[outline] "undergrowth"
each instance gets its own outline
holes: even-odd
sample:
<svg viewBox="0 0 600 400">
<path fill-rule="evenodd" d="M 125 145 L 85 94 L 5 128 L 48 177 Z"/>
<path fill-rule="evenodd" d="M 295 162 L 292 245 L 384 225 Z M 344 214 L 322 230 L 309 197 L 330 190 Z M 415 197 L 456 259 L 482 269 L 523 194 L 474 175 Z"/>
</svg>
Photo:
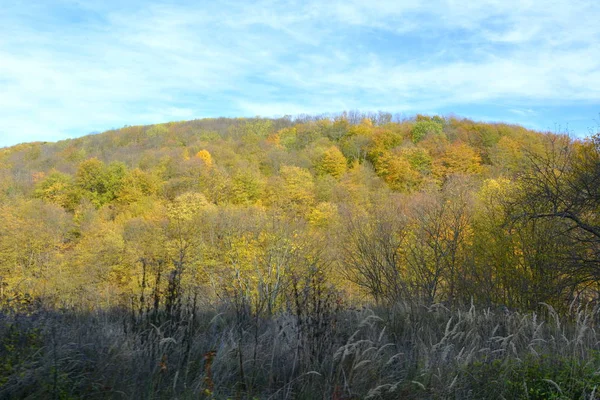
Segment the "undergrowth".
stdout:
<svg viewBox="0 0 600 400">
<path fill-rule="evenodd" d="M 536 313 L 505 312 L 499 309 L 476 309 L 450 310 L 441 305 L 428 307 L 402 302 L 389 309 L 344 309 L 333 307 L 313 308 L 311 312 L 293 309 L 268 317 L 226 308 L 209 311 L 187 310 L 176 320 L 135 315 L 123 310 L 86 313 L 40 310 L 27 313 L 0 313 L 0 399 L 78 399 L 82 398 L 135 399 L 509 399 L 594 399 L 600 385 L 600 355 L 597 329 L 599 310 L 590 306 L 560 316 L 549 306 Z"/>
</svg>

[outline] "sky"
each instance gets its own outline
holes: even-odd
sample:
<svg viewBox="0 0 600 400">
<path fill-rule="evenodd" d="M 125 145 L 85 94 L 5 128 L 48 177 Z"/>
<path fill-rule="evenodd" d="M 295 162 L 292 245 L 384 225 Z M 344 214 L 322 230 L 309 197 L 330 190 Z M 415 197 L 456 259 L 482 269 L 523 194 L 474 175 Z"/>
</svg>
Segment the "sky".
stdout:
<svg viewBox="0 0 600 400">
<path fill-rule="evenodd" d="M 582 137 L 600 130 L 600 0 L 427 0 L 281 0 L 199 0 L 191 1 L 127 0 L 0 0 L 0 147 L 28 141 L 55 141 L 120 127 L 210 117 L 274 117 L 286 115 L 336 113 L 346 110 L 384 111 L 409 117 L 415 114 L 457 115 L 481 121 L 516 123 L 536 130 L 566 133 Z"/>
</svg>

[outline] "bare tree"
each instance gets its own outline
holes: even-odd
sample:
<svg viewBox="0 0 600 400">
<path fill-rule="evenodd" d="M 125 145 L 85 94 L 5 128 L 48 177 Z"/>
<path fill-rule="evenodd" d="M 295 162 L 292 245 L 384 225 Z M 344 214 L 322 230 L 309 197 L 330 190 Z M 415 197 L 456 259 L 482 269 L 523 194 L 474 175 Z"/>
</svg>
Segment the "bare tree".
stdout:
<svg viewBox="0 0 600 400">
<path fill-rule="evenodd" d="M 564 135 L 550 136 L 545 151 L 540 154 L 529 153 L 528 158 L 531 169 L 520 177 L 522 192 L 516 199 L 524 211 L 518 217 L 533 220 L 543 219 L 561 221 L 559 225 L 561 239 L 568 239 L 571 244 L 570 249 L 563 252 L 561 263 L 572 278 L 580 281 L 579 283 L 600 281 L 600 137 L 598 134 L 583 141 L 575 141 Z"/>
<path fill-rule="evenodd" d="M 455 177 L 448 181 L 440 192 L 424 193 L 415 196 L 411 204 L 410 216 L 411 222 L 411 235 L 404 247 L 407 268 L 414 277 L 412 281 L 414 286 L 414 290 L 421 300 L 431 303 L 443 300 L 454 302 L 458 294 L 460 284 L 461 270 L 465 262 L 467 239 L 471 217 L 470 211 L 471 203 L 468 187 L 470 183 L 462 177 Z"/>
<path fill-rule="evenodd" d="M 346 209 L 346 218 L 347 240 L 344 246 L 343 267 L 348 279 L 367 291 L 377 303 L 388 302 L 394 302 L 410 296 L 407 284 L 402 272 L 402 261 L 400 249 L 406 237 L 407 231 L 407 220 L 402 205 L 391 203 L 382 208 L 375 210 L 371 216 L 367 217 L 357 215 Z"/>
</svg>

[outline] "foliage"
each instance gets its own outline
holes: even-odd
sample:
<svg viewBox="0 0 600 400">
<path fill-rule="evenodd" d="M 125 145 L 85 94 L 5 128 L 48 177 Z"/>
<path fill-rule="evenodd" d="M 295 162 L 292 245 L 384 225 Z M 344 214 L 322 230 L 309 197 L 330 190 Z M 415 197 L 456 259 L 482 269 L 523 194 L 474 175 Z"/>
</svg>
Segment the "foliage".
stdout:
<svg viewBox="0 0 600 400">
<path fill-rule="evenodd" d="M 336 146 L 332 146 L 324 152 L 317 166 L 317 172 L 324 174 L 329 174 L 336 178 L 339 178 L 346 171 L 347 167 L 347 161 L 343 154 Z"/>
<path fill-rule="evenodd" d="M 501 304 L 534 311 L 541 300 L 563 310 L 575 299 L 593 299 L 598 294 L 600 248 L 598 238 L 598 137 L 575 141 L 560 135 L 548 135 L 505 124 L 485 124 L 464 119 L 422 116 L 394 122 L 390 115 L 349 112 L 340 115 L 290 118 L 209 119 L 121 129 L 56 143 L 23 144 L 0 152 L 0 293 L 2 301 L 28 297 L 55 307 L 76 305 L 86 310 L 132 303 L 131 299 L 174 291 L 170 301 L 183 304 L 182 298 L 200 290 L 210 302 L 223 297 L 223 278 L 236 283 L 238 292 L 255 302 L 259 293 L 270 293 L 269 307 L 281 306 L 281 299 L 272 298 L 287 279 L 293 251 L 274 267 L 271 243 L 286 244 L 282 249 L 309 247 L 335 268 L 329 270 L 336 290 L 347 294 L 353 302 L 372 301 L 387 303 L 403 298 L 428 302 Z"/>
<path fill-rule="evenodd" d="M 419 116 L 411 120 L 392 122 L 391 115 L 350 112 L 332 116 L 267 119 L 209 119 L 121 129 L 56 143 L 24 144 L 0 151 L 0 398 L 283 398 L 384 399 L 407 398 L 594 398 L 598 384 L 598 301 L 600 290 L 600 171 L 598 135 L 582 140 L 530 131 L 517 126 L 473 122 L 465 119 Z"/>
<path fill-rule="evenodd" d="M 196 155 L 197 158 L 201 160 L 205 165 L 209 167 L 212 166 L 213 162 L 211 154 L 206 150 L 200 150 Z"/>
<path fill-rule="evenodd" d="M 423 119 L 416 122 L 412 128 L 411 134 L 413 143 L 417 143 L 424 139 L 428 135 L 441 135 L 443 130 L 443 126 L 441 122 L 437 120 L 433 119 Z"/>
</svg>

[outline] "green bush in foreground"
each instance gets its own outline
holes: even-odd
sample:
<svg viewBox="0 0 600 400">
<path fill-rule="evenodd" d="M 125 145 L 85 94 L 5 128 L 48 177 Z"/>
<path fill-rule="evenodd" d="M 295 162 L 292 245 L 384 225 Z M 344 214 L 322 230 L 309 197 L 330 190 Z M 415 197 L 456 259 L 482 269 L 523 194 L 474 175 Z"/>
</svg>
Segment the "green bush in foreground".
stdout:
<svg viewBox="0 0 600 400">
<path fill-rule="evenodd" d="M 600 384 L 600 375 L 598 371 L 600 367 L 600 361 L 596 355 L 590 360 L 582 360 L 574 357 L 569 358 L 558 355 L 545 354 L 538 356 L 528 354 L 525 359 L 495 360 L 490 363 L 477 362 L 468 366 L 465 371 L 466 381 L 481 387 L 481 392 L 475 397 L 482 398 L 502 397 L 508 399 L 529 399 L 533 400 L 552 399 L 585 399 L 594 398 L 592 395 Z"/>
</svg>

